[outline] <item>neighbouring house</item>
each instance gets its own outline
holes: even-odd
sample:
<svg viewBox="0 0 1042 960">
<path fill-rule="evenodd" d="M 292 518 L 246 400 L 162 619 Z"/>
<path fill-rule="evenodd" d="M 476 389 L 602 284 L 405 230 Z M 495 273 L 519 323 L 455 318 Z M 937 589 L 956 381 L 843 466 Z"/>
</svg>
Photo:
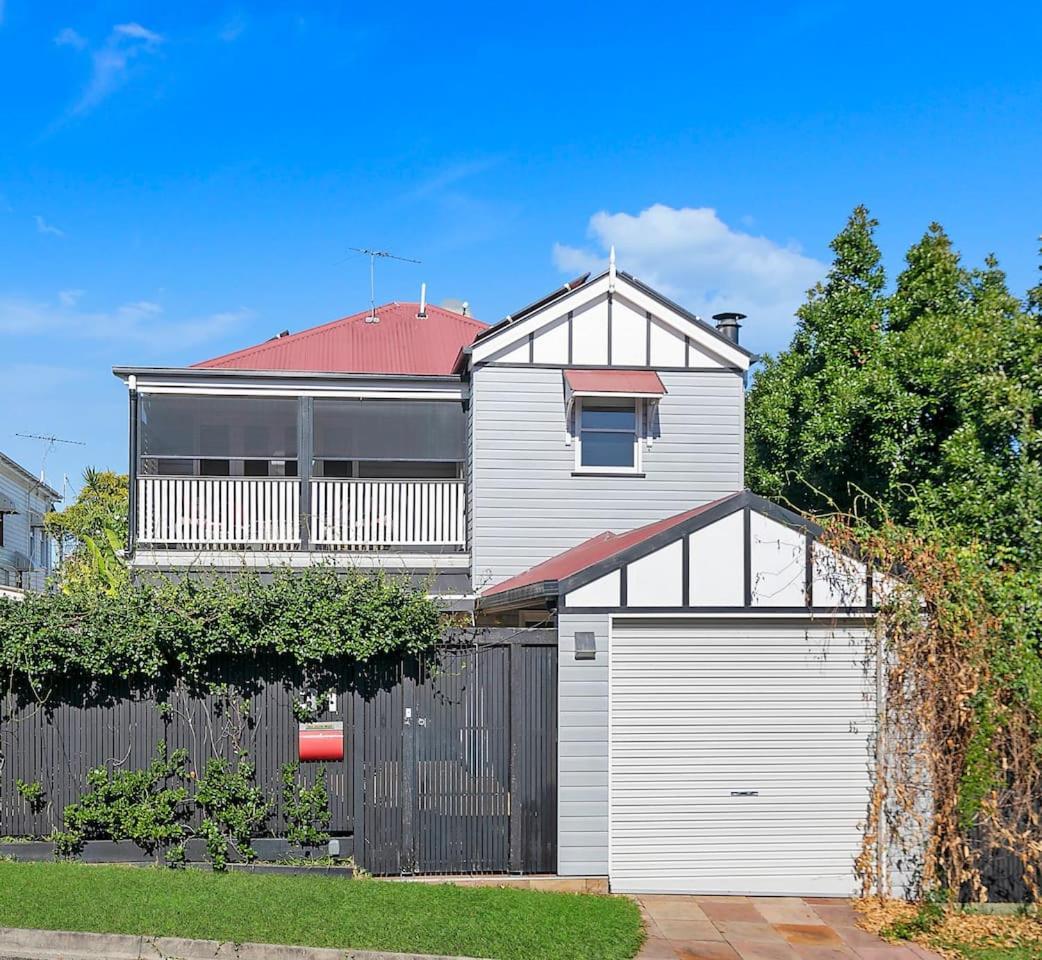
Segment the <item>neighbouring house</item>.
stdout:
<svg viewBox="0 0 1042 960">
<path fill-rule="evenodd" d="M 866 809 L 878 678 L 864 668 L 875 641 L 871 620 L 874 585 L 864 566 L 821 545 L 817 526 L 744 490 L 744 386 L 754 355 L 738 343 L 740 314 L 719 314 L 712 326 L 614 265 L 603 273 L 578 278 L 493 325 L 422 303 L 394 303 L 183 368 L 116 367 L 130 398 L 131 562 L 135 572 L 329 563 L 404 573 L 430 586 L 447 609 L 472 611 L 477 624 L 508 628 L 549 627 L 557 630 L 558 676 L 547 694 L 556 709 L 556 870 L 561 875 L 606 877 L 620 891 L 850 895 Z"/>
<path fill-rule="evenodd" d="M 60 494 L 9 457 L 0 452 L 0 596 L 19 597 L 27 590 L 43 591 L 52 569 L 52 542 L 44 526 L 44 517 L 61 498 Z"/>
</svg>

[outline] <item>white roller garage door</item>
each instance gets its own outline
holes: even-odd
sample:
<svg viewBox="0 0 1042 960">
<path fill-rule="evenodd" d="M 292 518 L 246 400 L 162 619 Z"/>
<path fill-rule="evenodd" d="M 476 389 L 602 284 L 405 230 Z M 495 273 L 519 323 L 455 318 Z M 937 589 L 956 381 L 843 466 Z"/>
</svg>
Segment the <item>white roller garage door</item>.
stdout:
<svg viewBox="0 0 1042 960">
<path fill-rule="evenodd" d="M 870 737 L 875 725 L 874 670 L 865 663 L 873 631 L 862 622 L 842 624 L 779 619 L 617 619 L 613 621 L 610 648 L 610 875 L 613 888 L 621 892 L 732 893 L 845 896 L 855 892 L 853 862 L 859 851 L 868 798 Z"/>
</svg>

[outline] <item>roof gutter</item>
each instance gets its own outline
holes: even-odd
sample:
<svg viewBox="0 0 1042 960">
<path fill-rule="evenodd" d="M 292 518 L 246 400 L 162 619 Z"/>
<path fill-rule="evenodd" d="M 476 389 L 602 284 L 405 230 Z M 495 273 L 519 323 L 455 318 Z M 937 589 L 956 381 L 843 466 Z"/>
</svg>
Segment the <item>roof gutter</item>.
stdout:
<svg viewBox="0 0 1042 960">
<path fill-rule="evenodd" d="M 111 369 L 114 375 L 124 380 L 130 376 L 173 376 L 193 378 L 249 379 L 268 378 L 318 380 L 375 380 L 460 383 L 462 378 L 456 374 L 409 374 L 379 373 L 356 373 L 286 370 L 253 370 L 233 368 L 115 366 Z"/>
<path fill-rule="evenodd" d="M 495 593 L 478 596 L 476 604 L 477 608 L 483 611 L 490 611 L 515 608 L 529 602 L 543 600 L 558 597 L 559 580 L 545 580 Z"/>
</svg>

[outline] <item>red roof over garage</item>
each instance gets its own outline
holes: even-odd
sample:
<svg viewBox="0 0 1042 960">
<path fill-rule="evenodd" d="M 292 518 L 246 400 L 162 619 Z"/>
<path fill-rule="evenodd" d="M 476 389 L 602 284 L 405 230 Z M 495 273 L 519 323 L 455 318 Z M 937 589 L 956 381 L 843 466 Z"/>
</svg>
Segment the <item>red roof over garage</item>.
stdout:
<svg viewBox="0 0 1042 960">
<path fill-rule="evenodd" d="M 560 581 L 593 565 L 616 555 L 706 511 L 735 495 L 729 495 L 684 512 L 621 534 L 616 534 L 609 531 L 602 533 L 511 578 L 494 585 L 483 592 L 484 598 L 511 590 L 547 581 Z"/>
<path fill-rule="evenodd" d="M 666 390 L 658 374 L 651 370 L 640 370 L 636 371 L 612 369 L 582 370 L 570 369 L 564 371 L 565 379 L 573 393 L 616 394 L 627 396 L 660 396 L 666 394 Z"/>
<path fill-rule="evenodd" d="M 425 318 L 417 317 L 419 304 L 394 302 L 376 308 L 377 322 L 366 322 L 371 313 L 366 311 L 296 333 L 274 338 L 250 347 L 195 364 L 199 368 L 403 375 L 451 375 L 461 349 L 471 343 L 487 327 L 484 323 L 451 311 L 427 305 Z"/>
</svg>

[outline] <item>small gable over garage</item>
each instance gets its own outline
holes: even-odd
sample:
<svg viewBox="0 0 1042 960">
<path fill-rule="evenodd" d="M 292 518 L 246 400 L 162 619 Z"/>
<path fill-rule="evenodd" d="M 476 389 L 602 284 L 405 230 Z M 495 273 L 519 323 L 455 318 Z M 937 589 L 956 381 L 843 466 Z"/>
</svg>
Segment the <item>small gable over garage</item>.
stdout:
<svg viewBox="0 0 1042 960">
<path fill-rule="evenodd" d="M 871 573 L 863 562 L 834 550 L 818 541 L 823 528 L 808 519 L 748 491 L 742 491 L 620 535 L 607 531 L 483 592 L 479 602 L 480 610 L 495 611 L 546 606 L 565 612 L 607 610 L 660 613 L 688 609 L 725 612 L 754 609 L 760 611 L 868 611 L 872 609 Z"/>
</svg>

